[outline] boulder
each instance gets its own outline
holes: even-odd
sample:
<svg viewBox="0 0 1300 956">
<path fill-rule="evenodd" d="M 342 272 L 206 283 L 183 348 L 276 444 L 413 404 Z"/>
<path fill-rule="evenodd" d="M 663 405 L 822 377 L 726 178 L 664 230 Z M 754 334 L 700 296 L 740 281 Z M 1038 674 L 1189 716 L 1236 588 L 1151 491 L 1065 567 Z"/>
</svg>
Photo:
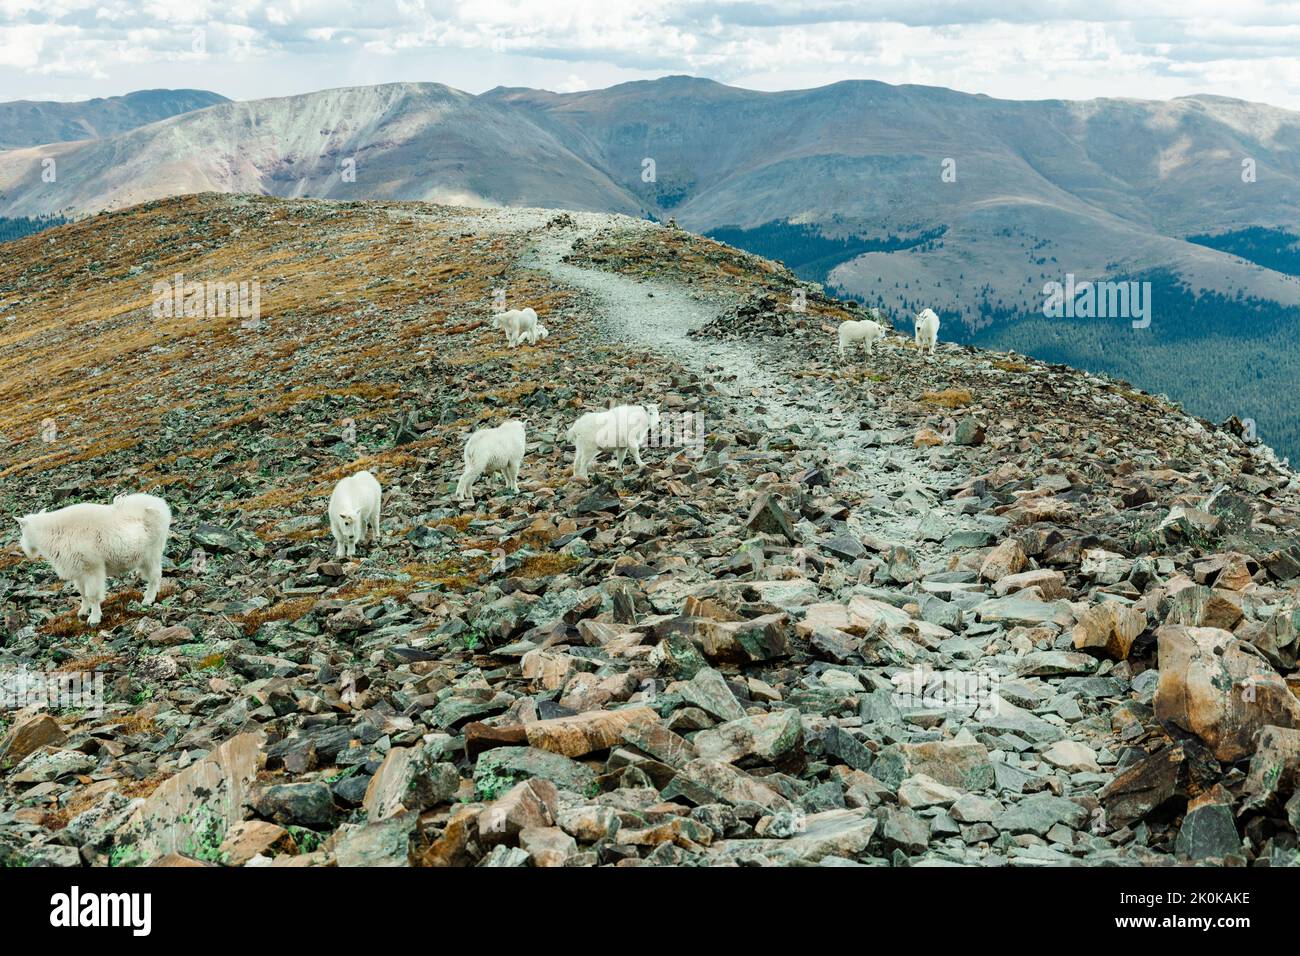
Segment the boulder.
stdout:
<svg viewBox="0 0 1300 956">
<path fill-rule="evenodd" d="M 1201 738 L 1220 761 L 1236 761 L 1254 753 L 1256 733 L 1267 725 L 1289 728 L 1300 726 L 1300 703 L 1285 682 L 1254 647 L 1217 628 L 1164 625 L 1158 630 L 1159 680 L 1153 700 L 1156 718 Z"/>
<path fill-rule="evenodd" d="M 1073 629 L 1073 645 L 1077 650 L 1103 657 L 1119 660 L 1126 660 L 1134 642 L 1147 626 L 1146 614 L 1140 610 L 1116 601 L 1103 601 L 1085 610 Z"/>
</svg>

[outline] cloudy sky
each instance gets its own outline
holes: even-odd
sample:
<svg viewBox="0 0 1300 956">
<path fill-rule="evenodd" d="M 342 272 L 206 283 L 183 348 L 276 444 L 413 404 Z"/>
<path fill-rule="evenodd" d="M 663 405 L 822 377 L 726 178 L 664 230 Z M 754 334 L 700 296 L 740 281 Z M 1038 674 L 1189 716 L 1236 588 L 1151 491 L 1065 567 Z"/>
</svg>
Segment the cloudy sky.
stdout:
<svg viewBox="0 0 1300 956">
<path fill-rule="evenodd" d="M 1300 0 L 1140 0 L 810 0 L 806 3 L 738 0 L 281 0 L 0 0 L 0 99 L 84 99 L 155 87 L 203 87 L 240 100 L 334 87 L 397 81 L 438 81 L 475 93 L 501 84 L 571 91 L 682 72 L 752 89 L 799 89 L 852 78 L 937 85 L 1008 98 L 1127 96 L 1158 98 L 1209 92 L 1300 109 Z"/>
</svg>

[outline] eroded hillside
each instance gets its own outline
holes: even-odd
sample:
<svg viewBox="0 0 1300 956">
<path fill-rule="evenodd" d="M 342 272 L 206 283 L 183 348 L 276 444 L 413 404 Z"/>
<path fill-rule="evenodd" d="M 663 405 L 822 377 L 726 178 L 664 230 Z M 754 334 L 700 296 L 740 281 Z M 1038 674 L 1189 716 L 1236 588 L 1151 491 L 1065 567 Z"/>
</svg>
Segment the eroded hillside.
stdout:
<svg viewBox="0 0 1300 956">
<path fill-rule="evenodd" d="M 835 324 L 859 313 L 770 263 L 675 229 L 609 215 L 198 196 L 98 216 L 10 244 L 0 274 L 0 511 L 13 515 L 142 489 L 166 497 L 175 515 L 162 600 L 146 609 L 128 582 L 114 581 L 102 625 L 88 628 L 47 565 L 23 561 L 8 530 L 0 561 L 5 689 L 28 685 L 44 669 L 103 675 L 103 708 L 9 709 L 0 718 L 0 859 L 15 865 L 136 863 L 522 865 L 811 863 L 1035 865 L 1237 860 L 1282 865 L 1295 859 L 1294 771 L 1300 754 L 1300 706 L 1290 689 L 1297 651 L 1297 482 L 1267 451 L 1116 381 L 947 343 L 926 357 L 900 336 L 842 362 L 833 350 Z M 600 459 L 588 484 L 574 480 L 564 430 L 579 413 L 622 401 L 657 402 L 665 420 L 640 474 Z M 524 418 L 530 439 L 517 497 L 486 480 L 470 510 L 450 500 L 469 428 Z M 383 543 L 336 562 L 324 511 L 334 481 L 364 466 L 385 484 Z M 156 284 L 258 282 L 260 316 L 155 315 Z M 551 336 L 512 351 L 487 323 L 496 293 L 536 308 Z"/>
</svg>

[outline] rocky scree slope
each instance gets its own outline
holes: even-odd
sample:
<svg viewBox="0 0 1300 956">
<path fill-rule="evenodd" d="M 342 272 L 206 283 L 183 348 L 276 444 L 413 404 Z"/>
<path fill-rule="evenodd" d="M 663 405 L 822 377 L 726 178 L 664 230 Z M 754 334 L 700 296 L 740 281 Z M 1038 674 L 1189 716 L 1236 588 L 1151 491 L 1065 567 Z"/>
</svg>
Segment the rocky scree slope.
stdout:
<svg viewBox="0 0 1300 956">
<path fill-rule="evenodd" d="M 1297 482 L 1265 449 L 1116 381 L 949 343 L 923 358 L 900 335 L 845 363 L 834 356 L 834 324 L 859 313 L 771 263 L 681 231 L 612 215 L 196 195 L 102 215 L 19 241 L 0 268 L 0 507 L 9 515 L 141 489 L 166 496 L 176 514 L 161 602 L 144 609 L 129 582 L 114 582 L 101 627 L 87 628 L 48 567 L 22 561 L 8 526 L 0 557 L 0 691 L 50 670 L 103 675 L 104 710 L 29 707 L 0 715 L 0 858 L 6 865 L 1153 865 L 1195 862 L 1289 865 L 1297 859 L 1300 704 L 1294 697 L 1300 577 Z M 665 416 L 702 415 L 700 441 L 650 447 L 642 474 L 598 462 L 591 483 L 576 483 L 562 432 L 577 413 L 622 400 L 658 401 Z M 473 510 L 450 501 L 465 433 L 516 415 L 530 424 L 519 496 L 486 483 Z M 333 481 L 365 466 L 385 484 L 384 542 L 349 562 L 334 561 L 324 511 Z M 262 320 L 150 316 L 153 282 L 259 280 Z M 535 307 L 552 334 L 540 346 L 509 350 L 486 324 L 495 288 Z"/>
</svg>

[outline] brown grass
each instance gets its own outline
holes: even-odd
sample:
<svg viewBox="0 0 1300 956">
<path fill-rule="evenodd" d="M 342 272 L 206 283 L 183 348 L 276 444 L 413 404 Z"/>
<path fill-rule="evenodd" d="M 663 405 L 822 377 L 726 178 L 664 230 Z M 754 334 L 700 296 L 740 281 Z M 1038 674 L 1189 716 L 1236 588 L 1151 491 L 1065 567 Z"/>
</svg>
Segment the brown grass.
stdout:
<svg viewBox="0 0 1300 956">
<path fill-rule="evenodd" d="M 363 579 L 343 585 L 333 596 L 345 600 L 360 600 L 377 601 L 389 598 L 404 599 L 413 593 L 439 586 L 458 591 L 471 587 L 479 575 L 489 568 L 490 560 L 484 557 L 464 558 L 458 556 L 448 558 L 434 564 L 409 564 L 401 567 L 399 571 L 409 576 L 409 580 L 379 579 Z"/>
<path fill-rule="evenodd" d="M 39 628 L 41 633 L 51 637 L 70 637 L 94 633 L 99 630 L 110 630 L 130 620 L 132 616 L 126 607 L 130 602 L 139 600 L 142 596 L 142 591 L 130 589 L 112 594 L 102 603 L 101 610 L 102 618 L 100 624 L 95 626 L 88 625 L 78 618 L 75 608 L 52 618 Z"/>
<path fill-rule="evenodd" d="M 102 665 L 119 662 L 120 658 L 114 654 L 100 653 L 102 654 L 91 654 L 79 656 L 66 661 L 55 668 L 56 672 L 84 672 L 93 671 Z"/>
<path fill-rule="evenodd" d="M 195 670 L 214 670 L 219 669 L 225 665 L 225 658 L 223 654 L 219 653 L 214 653 L 206 656 L 198 661 L 195 666 Z"/>
<path fill-rule="evenodd" d="M 417 207 L 399 203 L 332 206 L 257 198 L 239 201 L 207 194 L 160 201 L 95 217 L 15 242 L 0 263 L 0 301 L 18 294 L 17 321 L 0 328 L 0 431 L 9 441 L 0 476 L 48 472 L 77 462 L 127 456 L 159 436 L 161 415 L 171 407 L 200 413 L 187 457 L 202 462 L 228 445 L 202 442 L 204 436 L 242 425 L 265 426 L 281 418 L 314 418 L 318 399 L 331 400 L 329 417 L 380 420 L 424 394 L 417 386 L 422 349 L 445 360 L 451 321 L 459 326 L 457 360 L 473 365 L 491 339 L 473 334 L 488 311 L 491 289 L 505 281 L 547 316 L 570 305 L 569 293 L 549 288 L 542 275 L 508 265 L 525 238 L 504 236 L 481 244 L 493 253 L 470 255 L 457 220 L 407 214 Z M 177 271 L 190 281 L 259 281 L 263 327 L 255 332 L 240 329 L 238 318 L 154 317 L 151 313 L 154 281 L 171 281 Z M 168 487 L 184 480 L 169 472 L 177 455 L 138 464 L 141 486 Z M 299 489 L 256 503 L 260 508 L 298 504 L 308 491 Z M 59 425 L 58 439 L 48 445 L 40 440 L 42 420 L 48 416 Z M 399 455 L 387 460 L 391 468 L 408 468 L 412 461 Z M 224 414 L 211 414 L 215 398 L 226 407 Z M 329 242 L 320 242 L 319 222 L 328 230 Z"/>
<path fill-rule="evenodd" d="M 141 780 L 131 781 L 124 781 L 120 786 L 120 792 L 125 796 L 131 799 L 148 797 L 164 782 L 171 776 L 164 773 L 155 773 Z"/>
<path fill-rule="evenodd" d="M 115 722 L 121 724 L 123 731 L 127 734 L 152 734 L 157 732 L 155 720 L 155 707 L 147 705 L 134 713 Z"/>
<path fill-rule="evenodd" d="M 523 561 L 518 572 L 518 577 L 529 578 L 545 577 L 565 572 L 581 564 L 581 560 L 570 555 L 558 553 L 549 553 L 530 556 Z"/>
<path fill-rule="evenodd" d="M 285 600 L 259 610 L 250 611 L 238 617 L 237 622 L 246 637 L 253 637 L 264 624 L 275 621 L 296 621 L 307 615 L 318 600 L 312 597 Z"/>
<path fill-rule="evenodd" d="M 1027 372 L 1032 370 L 1032 366 L 1023 362 L 1013 359 L 999 359 L 992 363 L 993 367 L 1006 372 L 1021 373 Z"/>
<path fill-rule="evenodd" d="M 923 393 L 920 400 L 925 403 L 947 408 L 955 408 L 970 404 L 974 399 L 969 390 L 962 388 L 952 388 L 940 391 Z"/>
</svg>

